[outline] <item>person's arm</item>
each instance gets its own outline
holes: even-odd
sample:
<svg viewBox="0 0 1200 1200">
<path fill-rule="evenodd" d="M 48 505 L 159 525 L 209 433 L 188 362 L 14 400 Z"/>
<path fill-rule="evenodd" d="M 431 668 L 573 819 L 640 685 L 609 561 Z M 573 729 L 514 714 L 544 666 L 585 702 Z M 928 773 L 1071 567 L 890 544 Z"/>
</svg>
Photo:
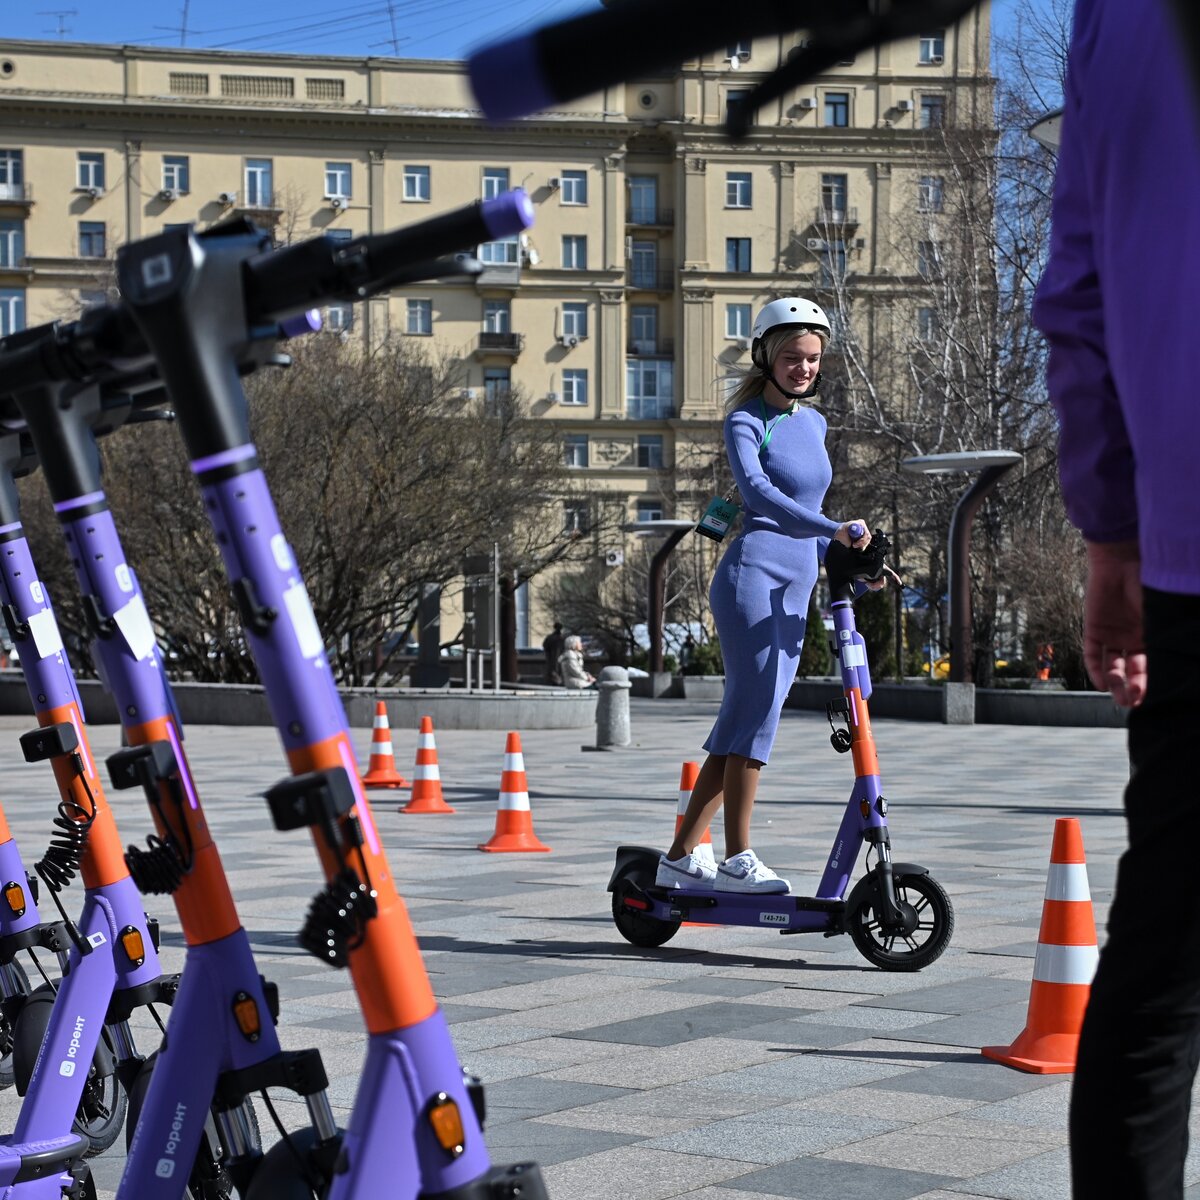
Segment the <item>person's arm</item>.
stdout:
<svg viewBox="0 0 1200 1200">
<path fill-rule="evenodd" d="M 826 517 L 819 511 L 802 507 L 775 486 L 765 473 L 758 455 L 762 437 L 762 422 L 749 412 L 737 411 L 727 418 L 724 431 L 727 450 L 733 476 L 743 498 L 752 510 L 774 520 L 782 531 L 796 537 L 832 537 L 840 527 L 839 523 Z"/>
</svg>

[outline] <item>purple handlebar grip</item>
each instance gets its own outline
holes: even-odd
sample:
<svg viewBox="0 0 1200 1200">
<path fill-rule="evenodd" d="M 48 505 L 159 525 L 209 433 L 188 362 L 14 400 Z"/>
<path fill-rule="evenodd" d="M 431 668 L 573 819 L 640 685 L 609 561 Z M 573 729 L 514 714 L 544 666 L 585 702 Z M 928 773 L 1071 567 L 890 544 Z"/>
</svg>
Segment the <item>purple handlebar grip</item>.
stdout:
<svg viewBox="0 0 1200 1200">
<path fill-rule="evenodd" d="M 481 205 L 481 217 L 492 238 L 497 239 L 509 236 L 529 227 L 533 224 L 534 214 L 532 203 L 527 193 L 521 187 L 483 201 Z"/>
<path fill-rule="evenodd" d="M 865 526 L 861 523 L 856 521 L 849 524 L 848 531 L 852 541 L 856 541 L 863 537 L 866 532 Z"/>
<path fill-rule="evenodd" d="M 322 327 L 322 320 L 319 310 L 311 309 L 301 313 L 285 318 L 279 322 L 280 332 L 286 339 L 320 331 Z"/>
<path fill-rule="evenodd" d="M 492 121 L 510 120 L 549 108 L 556 100 L 543 77 L 538 50 L 533 35 L 525 35 L 489 45 L 471 55 L 468 61 L 468 71 L 472 90 L 485 116 Z"/>
</svg>

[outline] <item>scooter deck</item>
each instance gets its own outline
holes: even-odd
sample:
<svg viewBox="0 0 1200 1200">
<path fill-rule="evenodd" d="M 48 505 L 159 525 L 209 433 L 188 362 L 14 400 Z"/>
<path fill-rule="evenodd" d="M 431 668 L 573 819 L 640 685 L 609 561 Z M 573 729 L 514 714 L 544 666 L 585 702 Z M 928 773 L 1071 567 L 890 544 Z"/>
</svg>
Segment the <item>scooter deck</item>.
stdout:
<svg viewBox="0 0 1200 1200">
<path fill-rule="evenodd" d="M 667 921 L 696 919 L 712 924 L 776 927 L 786 931 L 805 932 L 826 931 L 842 932 L 845 909 L 845 900 L 798 896 L 787 894 L 753 894 L 697 889 L 669 888 L 650 886 L 643 890 L 653 906 L 649 915 Z"/>
</svg>

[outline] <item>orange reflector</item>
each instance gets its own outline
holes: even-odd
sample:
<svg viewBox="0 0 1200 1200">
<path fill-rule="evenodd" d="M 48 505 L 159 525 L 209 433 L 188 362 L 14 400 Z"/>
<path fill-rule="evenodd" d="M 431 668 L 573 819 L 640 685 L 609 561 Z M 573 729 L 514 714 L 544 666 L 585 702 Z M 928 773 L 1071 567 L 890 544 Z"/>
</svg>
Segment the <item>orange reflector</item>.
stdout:
<svg viewBox="0 0 1200 1200">
<path fill-rule="evenodd" d="M 869 819 L 871 811 L 870 802 L 865 799 L 860 802 L 860 808 L 861 814 L 864 819 Z"/>
<path fill-rule="evenodd" d="M 238 1026 L 243 1035 L 252 1041 L 257 1041 L 261 1031 L 261 1022 L 258 1007 L 253 997 L 244 992 L 239 992 L 234 999 L 233 1012 Z"/>
<path fill-rule="evenodd" d="M 21 917 L 26 912 L 26 902 L 24 890 L 20 884 L 15 882 L 10 882 L 4 886 L 3 892 L 4 898 L 15 917 Z"/>
<path fill-rule="evenodd" d="M 131 925 L 120 932 L 120 942 L 126 954 L 135 966 L 140 966 L 145 960 L 144 942 L 139 930 Z"/>
<path fill-rule="evenodd" d="M 443 1149 L 456 1155 L 462 1154 L 464 1147 L 465 1137 L 461 1116 L 457 1104 L 444 1093 L 440 1093 L 432 1103 L 428 1113 L 428 1117 L 436 1139 Z"/>
</svg>

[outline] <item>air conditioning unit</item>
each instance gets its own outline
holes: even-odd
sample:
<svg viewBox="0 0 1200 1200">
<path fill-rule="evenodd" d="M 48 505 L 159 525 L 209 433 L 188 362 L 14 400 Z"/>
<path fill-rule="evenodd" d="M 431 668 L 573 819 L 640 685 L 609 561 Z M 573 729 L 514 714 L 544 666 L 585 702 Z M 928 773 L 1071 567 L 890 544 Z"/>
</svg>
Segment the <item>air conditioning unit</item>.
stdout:
<svg viewBox="0 0 1200 1200">
<path fill-rule="evenodd" d="M 546 401 L 551 404 L 556 404 L 561 402 L 562 394 L 556 391 L 549 391 L 545 397 Z"/>
<path fill-rule="evenodd" d="M 180 197 L 181 193 L 177 188 L 164 188 L 159 193 L 159 199 L 167 202 L 171 202 L 176 200 Z"/>
<path fill-rule="evenodd" d="M 561 178 L 558 176 L 551 176 L 548 181 L 548 185 L 551 190 L 558 190 L 561 186 Z"/>
<path fill-rule="evenodd" d="M 942 55 L 931 55 L 928 61 L 932 64 L 939 65 L 943 63 L 944 59 Z"/>
<path fill-rule="evenodd" d="M 566 349 L 573 349 L 578 345 L 580 338 L 576 335 L 571 334 L 561 335 L 558 339 L 559 343 Z"/>
<path fill-rule="evenodd" d="M 914 102 L 910 99 L 902 99 L 897 101 L 896 106 L 897 110 L 901 112 L 909 112 L 913 110 L 914 106 Z"/>
<path fill-rule="evenodd" d="M 806 96 L 799 99 L 798 104 L 798 108 L 805 110 L 815 110 L 817 107 L 817 101 L 815 97 Z"/>
<path fill-rule="evenodd" d="M 817 238 L 806 238 L 806 249 L 812 251 L 822 251 L 826 249 L 826 243 L 823 239 Z"/>
<path fill-rule="evenodd" d="M 740 351 L 746 351 L 750 349 L 751 343 L 751 338 L 742 336 L 735 339 L 735 346 Z"/>
<path fill-rule="evenodd" d="M 349 203 L 348 197 L 342 196 L 333 196 L 328 198 L 330 207 L 336 211 L 341 211 L 347 208 Z"/>
<path fill-rule="evenodd" d="M 457 398 L 463 401 L 467 401 L 474 400 L 477 395 L 477 389 L 469 387 L 458 388 Z"/>
<path fill-rule="evenodd" d="M 604 553 L 604 561 L 606 566 L 611 567 L 618 567 L 623 565 L 624 561 L 624 554 L 622 550 L 616 549 L 610 549 Z"/>
<path fill-rule="evenodd" d="M 225 206 L 231 206 L 237 204 L 238 194 L 236 191 L 227 191 L 219 193 L 218 202 Z"/>
<path fill-rule="evenodd" d="M 93 186 L 84 189 L 87 195 L 92 199 L 96 199 L 104 194 L 104 189 L 101 187 Z"/>
</svg>

